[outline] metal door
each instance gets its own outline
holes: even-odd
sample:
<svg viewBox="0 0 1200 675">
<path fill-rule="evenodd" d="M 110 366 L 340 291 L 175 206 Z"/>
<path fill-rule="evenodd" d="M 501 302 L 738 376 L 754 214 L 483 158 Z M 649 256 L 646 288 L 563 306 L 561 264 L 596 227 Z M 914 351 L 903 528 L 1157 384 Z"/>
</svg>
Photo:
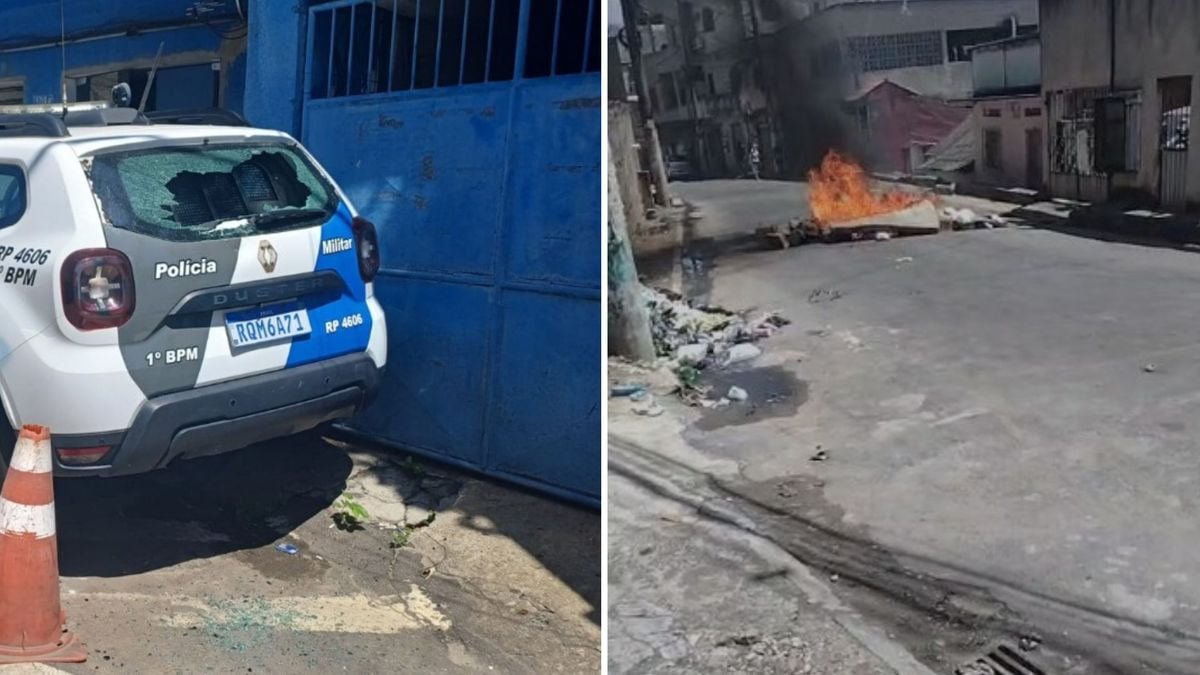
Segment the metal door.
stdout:
<svg viewBox="0 0 1200 675">
<path fill-rule="evenodd" d="M 1158 84 L 1161 114 L 1159 158 L 1159 195 L 1161 206 L 1170 209 L 1183 209 L 1186 204 L 1186 178 L 1190 120 L 1191 76 L 1158 79 Z"/>
<path fill-rule="evenodd" d="M 1042 138 L 1042 130 L 1038 128 L 1026 129 L 1025 139 L 1026 143 L 1025 151 L 1026 155 L 1026 168 L 1025 187 L 1032 189 L 1040 189 L 1042 182 L 1043 165 L 1042 160 L 1043 149 Z"/>
<path fill-rule="evenodd" d="M 309 57 L 303 127 L 304 143 L 331 172 L 362 213 L 377 224 L 383 260 L 374 290 L 389 318 L 389 362 L 377 401 L 349 425 L 353 430 L 382 442 L 591 504 L 600 500 L 600 191 L 601 105 L 599 0 L 338 0 L 312 5 L 309 15 Z"/>
</svg>

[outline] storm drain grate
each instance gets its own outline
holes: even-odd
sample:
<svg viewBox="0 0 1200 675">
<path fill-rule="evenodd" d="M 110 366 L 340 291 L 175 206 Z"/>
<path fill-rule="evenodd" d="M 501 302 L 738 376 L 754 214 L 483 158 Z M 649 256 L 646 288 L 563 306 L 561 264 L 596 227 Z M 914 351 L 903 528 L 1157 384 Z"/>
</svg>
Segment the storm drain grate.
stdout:
<svg viewBox="0 0 1200 675">
<path fill-rule="evenodd" d="M 1013 648 L 1007 645 L 1002 644 L 975 660 L 961 666 L 955 670 L 955 675 L 1047 675 L 1046 671 L 1035 665 Z"/>
</svg>

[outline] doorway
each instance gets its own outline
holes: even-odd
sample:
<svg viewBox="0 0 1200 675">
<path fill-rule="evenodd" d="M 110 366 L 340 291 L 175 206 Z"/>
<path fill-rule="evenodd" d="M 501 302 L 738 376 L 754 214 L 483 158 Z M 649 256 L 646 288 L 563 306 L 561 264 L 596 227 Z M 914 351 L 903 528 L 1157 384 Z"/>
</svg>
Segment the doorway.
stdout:
<svg viewBox="0 0 1200 675">
<path fill-rule="evenodd" d="M 1159 155 L 1159 196 L 1161 207 L 1182 210 L 1186 205 L 1186 180 L 1191 110 L 1191 76 L 1158 79 L 1158 85 L 1161 113 Z"/>
</svg>

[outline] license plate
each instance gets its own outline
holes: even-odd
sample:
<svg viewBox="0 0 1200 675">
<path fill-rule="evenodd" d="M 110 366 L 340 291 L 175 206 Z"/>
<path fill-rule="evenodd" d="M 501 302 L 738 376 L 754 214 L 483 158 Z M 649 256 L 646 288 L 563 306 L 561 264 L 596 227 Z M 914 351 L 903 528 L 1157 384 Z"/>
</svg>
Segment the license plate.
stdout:
<svg viewBox="0 0 1200 675">
<path fill-rule="evenodd" d="M 230 312 L 225 316 L 227 332 L 232 348 L 236 349 L 267 344 L 290 339 L 312 333 L 307 311 L 297 305 L 283 305 L 238 312 Z"/>
</svg>

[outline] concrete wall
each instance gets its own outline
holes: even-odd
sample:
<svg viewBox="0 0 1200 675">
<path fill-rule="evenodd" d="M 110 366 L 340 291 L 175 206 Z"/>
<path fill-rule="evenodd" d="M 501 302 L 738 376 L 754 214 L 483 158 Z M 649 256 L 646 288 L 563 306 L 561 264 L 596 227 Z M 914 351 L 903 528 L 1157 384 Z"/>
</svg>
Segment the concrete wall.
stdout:
<svg viewBox="0 0 1200 675">
<path fill-rule="evenodd" d="M 891 2 L 866 2 L 838 4 L 799 23 L 804 33 L 795 39 L 810 52 L 818 51 L 847 38 L 922 32 L 935 30 L 943 32 L 943 63 L 931 66 L 864 72 L 845 71 L 841 74 L 840 91 L 844 96 L 863 91 L 886 79 L 929 96 L 949 98 L 967 98 L 971 92 L 970 64 L 966 61 L 949 62 L 945 57 L 945 31 L 993 27 L 1015 14 L 1020 25 L 1036 24 L 1038 20 L 1038 0 L 924 0 L 907 4 Z"/>
<path fill-rule="evenodd" d="M 1031 130 L 1041 130 L 1041 141 L 1034 151 L 1038 156 L 1039 166 L 1044 166 L 1046 155 L 1045 111 L 1040 96 L 998 97 L 977 101 L 972 112 L 973 121 L 977 130 L 976 139 L 974 180 L 982 184 L 1010 187 L 1041 188 L 1043 175 L 1028 176 L 1027 133 Z M 1000 167 L 989 167 L 986 160 L 985 140 L 988 130 L 998 131 L 1000 135 Z"/>
<path fill-rule="evenodd" d="M 639 171 L 641 167 L 638 155 L 631 108 L 627 103 L 611 100 L 607 103 L 608 129 L 608 162 L 615 170 L 617 185 L 609 185 L 607 189 L 611 190 L 615 189 L 620 192 L 628 230 L 635 249 L 635 254 L 639 254 L 636 236 L 645 230 L 646 222 L 646 207 L 640 187 Z"/>
<path fill-rule="evenodd" d="M 1110 79 L 1117 90 L 1139 90 L 1142 96 L 1140 134 L 1140 168 L 1135 172 L 1118 173 L 1113 176 L 1113 188 L 1129 189 L 1157 197 L 1159 180 L 1159 137 L 1161 125 L 1162 104 L 1158 89 L 1158 78 L 1185 76 L 1192 77 L 1191 97 L 1194 104 L 1200 100 L 1200 4 L 1191 0 L 1042 0 L 1041 13 L 1043 53 L 1042 60 L 1044 91 L 1055 91 L 1089 87 L 1109 87 Z M 1187 162 L 1186 196 L 1189 203 L 1200 204 L 1200 162 L 1192 145 Z M 1110 60 L 1110 10 L 1116 39 L 1115 60 Z M 1196 108 L 1193 104 L 1191 125 L 1196 126 Z"/>
<path fill-rule="evenodd" d="M 973 93 L 978 96 L 1021 89 L 1039 90 L 1041 83 L 1041 63 L 1040 44 L 1036 37 L 1015 43 L 1008 43 L 974 50 L 972 54 L 971 67 Z"/>
</svg>

